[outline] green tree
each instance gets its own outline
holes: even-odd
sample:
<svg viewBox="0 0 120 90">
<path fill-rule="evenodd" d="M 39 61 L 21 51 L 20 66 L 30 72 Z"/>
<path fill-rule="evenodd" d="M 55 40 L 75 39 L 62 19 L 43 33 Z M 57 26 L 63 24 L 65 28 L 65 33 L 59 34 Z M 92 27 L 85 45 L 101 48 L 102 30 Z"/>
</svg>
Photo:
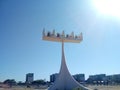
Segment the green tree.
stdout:
<svg viewBox="0 0 120 90">
<path fill-rule="evenodd" d="M 45 85 L 46 84 L 45 80 L 41 80 L 43 79 L 39 80 L 36 80 L 32 82 L 32 84 L 37 85 Z"/>
<path fill-rule="evenodd" d="M 14 85 L 16 85 L 16 81 L 13 79 L 8 79 L 6 80 L 2 83 L 7 84 L 11 87 Z"/>
</svg>

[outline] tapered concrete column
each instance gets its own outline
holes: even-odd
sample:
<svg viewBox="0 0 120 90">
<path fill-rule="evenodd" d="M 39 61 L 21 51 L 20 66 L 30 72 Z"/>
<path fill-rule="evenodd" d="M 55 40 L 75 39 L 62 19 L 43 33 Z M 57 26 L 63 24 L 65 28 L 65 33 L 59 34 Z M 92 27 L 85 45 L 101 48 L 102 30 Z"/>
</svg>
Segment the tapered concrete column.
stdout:
<svg viewBox="0 0 120 90">
<path fill-rule="evenodd" d="M 68 70 L 65 59 L 64 50 L 64 42 L 62 42 L 62 51 L 61 66 L 60 71 L 58 77 L 54 83 L 48 90 L 73 90 L 75 88 L 81 88 L 81 90 L 89 90 L 87 88 L 77 82 L 71 75 Z"/>
</svg>

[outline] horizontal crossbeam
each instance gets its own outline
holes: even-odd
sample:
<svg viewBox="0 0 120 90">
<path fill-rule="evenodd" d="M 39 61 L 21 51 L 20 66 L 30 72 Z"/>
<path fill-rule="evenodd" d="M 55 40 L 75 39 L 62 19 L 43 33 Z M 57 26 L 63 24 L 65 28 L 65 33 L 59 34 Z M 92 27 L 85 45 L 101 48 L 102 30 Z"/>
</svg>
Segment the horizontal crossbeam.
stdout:
<svg viewBox="0 0 120 90">
<path fill-rule="evenodd" d="M 62 34 L 57 33 L 56 35 L 54 30 L 53 33 L 47 32 L 49 33 L 45 33 L 45 29 L 43 32 L 43 38 L 42 39 L 44 40 L 56 42 L 67 42 L 76 43 L 80 43 L 83 39 L 82 33 L 78 36 L 74 36 L 74 35 L 73 31 L 71 35 L 69 35 L 67 34 L 65 37 L 64 30 Z"/>
</svg>

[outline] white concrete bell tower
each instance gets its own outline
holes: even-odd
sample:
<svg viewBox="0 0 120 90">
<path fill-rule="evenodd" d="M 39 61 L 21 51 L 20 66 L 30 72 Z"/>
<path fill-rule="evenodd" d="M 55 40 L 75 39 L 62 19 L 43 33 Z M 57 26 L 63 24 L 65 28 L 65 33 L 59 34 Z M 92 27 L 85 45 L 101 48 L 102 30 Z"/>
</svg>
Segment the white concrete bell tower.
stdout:
<svg viewBox="0 0 120 90">
<path fill-rule="evenodd" d="M 69 72 L 69 71 L 66 64 L 64 50 L 64 43 L 67 42 L 75 43 L 79 43 L 83 40 L 82 33 L 78 36 L 74 36 L 74 34 L 72 31 L 71 35 L 66 35 L 66 37 L 64 32 L 63 30 L 62 34 L 56 33 L 58 34 L 55 34 L 55 30 L 53 30 L 52 34 L 51 32 L 45 33 L 45 30 L 43 30 L 43 40 L 51 41 L 60 42 L 62 43 L 62 51 L 61 66 L 60 71 L 58 77 L 55 81 L 53 85 L 49 87 L 49 89 L 47 90 L 75 90 L 73 89 L 80 90 L 91 90 L 89 89 L 86 87 L 85 87 L 77 82 L 71 75 Z"/>
</svg>

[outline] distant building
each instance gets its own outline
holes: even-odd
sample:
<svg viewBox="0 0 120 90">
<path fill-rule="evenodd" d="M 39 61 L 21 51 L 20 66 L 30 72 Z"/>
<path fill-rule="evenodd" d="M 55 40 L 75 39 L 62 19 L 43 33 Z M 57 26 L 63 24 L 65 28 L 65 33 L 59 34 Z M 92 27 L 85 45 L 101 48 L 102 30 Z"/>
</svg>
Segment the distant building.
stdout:
<svg viewBox="0 0 120 90">
<path fill-rule="evenodd" d="M 113 82 L 117 84 L 120 84 L 120 74 L 114 74 L 113 77 Z"/>
<path fill-rule="evenodd" d="M 83 74 L 76 74 L 72 76 L 74 77 L 74 79 L 79 82 L 85 82 L 85 75 Z"/>
<path fill-rule="evenodd" d="M 103 81 L 103 80 L 106 76 L 106 74 L 98 74 L 96 75 L 90 75 L 89 78 L 93 80 L 96 80 Z"/>
<path fill-rule="evenodd" d="M 106 76 L 106 80 L 107 80 L 109 84 L 117 84 L 115 83 L 119 84 L 118 83 L 120 84 L 120 74 L 113 74 L 115 75 L 110 75 Z"/>
<path fill-rule="evenodd" d="M 59 74 L 57 73 L 50 75 L 50 82 L 54 82 L 57 78 Z"/>
<path fill-rule="evenodd" d="M 94 84 L 104 84 L 104 83 L 106 79 L 106 74 L 98 74 L 96 75 L 90 75 L 87 81 L 87 83 Z"/>
<path fill-rule="evenodd" d="M 109 75 L 107 76 L 106 77 L 107 82 L 108 81 L 112 81 L 113 79 L 113 75 Z"/>
<path fill-rule="evenodd" d="M 30 83 L 29 84 L 34 81 L 34 74 L 33 73 L 30 73 L 26 74 L 26 83 Z"/>
</svg>

